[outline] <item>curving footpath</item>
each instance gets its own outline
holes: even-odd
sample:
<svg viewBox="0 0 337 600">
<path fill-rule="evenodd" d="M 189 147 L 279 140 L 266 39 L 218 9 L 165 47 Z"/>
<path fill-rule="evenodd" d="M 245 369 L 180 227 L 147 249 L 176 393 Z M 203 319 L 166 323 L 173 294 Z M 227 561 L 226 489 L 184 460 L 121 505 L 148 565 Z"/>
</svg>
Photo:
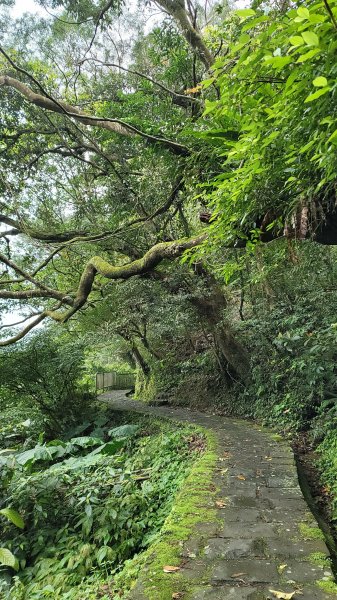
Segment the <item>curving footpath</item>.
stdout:
<svg viewBox="0 0 337 600">
<path fill-rule="evenodd" d="M 188 593 L 180 596 L 189 600 L 284 600 L 330 600 L 337 597 L 336 593 L 328 593 L 332 573 L 328 561 L 324 562 L 324 557 L 329 557 L 329 553 L 316 522 L 310 511 L 299 486 L 294 458 L 291 448 L 285 441 L 277 441 L 271 432 L 240 420 L 178 408 L 149 406 L 128 399 L 122 391 L 104 393 L 100 398 L 117 410 L 133 411 L 195 424 L 212 430 L 216 436 L 218 460 L 213 479 L 220 501 L 216 502 L 218 522 L 206 524 L 201 531 L 196 531 L 182 548 L 182 567 L 180 571 L 188 580 Z M 147 599 L 140 587 L 136 586 L 132 596 L 135 600 Z"/>
</svg>

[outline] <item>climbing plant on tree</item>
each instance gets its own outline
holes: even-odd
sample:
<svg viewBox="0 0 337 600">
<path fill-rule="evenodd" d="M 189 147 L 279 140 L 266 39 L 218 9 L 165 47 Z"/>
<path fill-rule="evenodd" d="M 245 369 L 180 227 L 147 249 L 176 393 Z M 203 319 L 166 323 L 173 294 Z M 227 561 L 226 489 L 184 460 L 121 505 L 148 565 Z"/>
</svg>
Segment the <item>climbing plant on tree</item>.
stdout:
<svg viewBox="0 0 337 600">
<path fill-rule="evenodd" d="M 213 238 L 221 243 L 239 238 L 243 246 L 252 235 L 265 242 L 281 235 L 301 239 L 308 237 L 324 244 L 336 244 L 335 186 L 336 178 L 336 67 L 334 57 L 337 44 L 336 2 L 308 2 L 276 16 L 273 10 L 268 14 L 261 7 L 255 10 L 250 8 L 237 11 L 231 31 L 229 22 L 225 27 L 225 35 L 230 36 L 229 53 L 214 62 L 213 76 L 205 85 L 215 84 L 220 89 L 220 99 L 206 100 L 205 123 L 208 127 L 205 137 L 217 139 L 221 157 L 225 157 L 223 172 L 213 181 L 214 187 L 209 197 L 213 207 Z"/>
</svg>

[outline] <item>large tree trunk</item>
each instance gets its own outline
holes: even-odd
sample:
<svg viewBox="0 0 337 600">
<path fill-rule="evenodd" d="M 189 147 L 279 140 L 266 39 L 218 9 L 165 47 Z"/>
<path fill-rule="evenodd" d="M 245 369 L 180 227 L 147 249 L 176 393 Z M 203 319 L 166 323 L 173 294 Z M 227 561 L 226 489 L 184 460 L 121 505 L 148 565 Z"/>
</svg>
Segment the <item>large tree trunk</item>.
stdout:
<svg viewBox="0 0 337 600">
<path fill-rule="evenodd" d="M 137 366 L 142 372 L 144 376 L 144 378 L 148 378 L 149 375 L 151 370 L 149 365 L 141 353 L 135 342 L 131 342 L 131 352 L 134 360 Z"/>
<path fill-rule="evenodd" d="M 197 310 L 200 317 L 207 326 L 213 337 L 215 349 L 220 368 L 228 383 L 233 383 L 237 381 L 246 382 L 250 376 L 250 368 L 249 357 L 247 352 L 239 340 L 230 323 L 224 321 L 224 314 L 226 307 L 226 300 L 222 290 L 212 275 L 211 275 L 202 268 L 198 271 L 207 283 L 209 294 L 207 297 L 194 296 L 191 301 Z"/>
</svg>

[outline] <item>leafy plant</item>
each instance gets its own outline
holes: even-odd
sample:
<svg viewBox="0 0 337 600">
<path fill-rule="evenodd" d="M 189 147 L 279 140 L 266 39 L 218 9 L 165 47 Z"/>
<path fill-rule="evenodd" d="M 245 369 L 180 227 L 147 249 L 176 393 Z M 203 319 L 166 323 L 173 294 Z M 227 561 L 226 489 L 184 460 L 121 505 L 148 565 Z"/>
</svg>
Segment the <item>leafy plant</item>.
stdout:
<svg viewBox="0 0 337 600">
<path fill-rule="evenodd" d="M 11 551 L 6 548 L 0 548 L 0 565 L 11 567 L 18 571 L 19 567 L 18 561 Z M 17 527 L 24 530 L 25 525 L 23 520 L 20 514 L 15 510 L 9 507 L 0 510 L 0 514 L 4 516 Z"/>
<path fill-rule="evenodd" d="M 106 440 L 87 436 L 77 437 L 65 442 L 58 440 L 39 445 L 26 453 L 18 454 L 16 462 L 12 466 L 13 473 L 4 490 L 8 500 L 17 507 L 26 524 L 25 530 L 18 534 L 9 527 L 4 529 L 4 537 L 11 552 L 17 556 L 21 569 L 9 595 L 12 600 L 38 598 L 47 593 L 46 585 L 56 599 L 67 593 L 67 598 L 81 600 L 90 596 L 89 589 L 96 589 L 107 570 L 111 573 L 120 568 L 124 561 L 148 546 L 157 534 L 169 510 L 175 493 L 186 472 L 192 458 L 189 448 L 191 429 L 179 430 L 172 426 L 142 419 L 135 423 L 107 423 Z M 81 584 L 84 576 L 88 581 L 85 591 Z"/>
</svg>

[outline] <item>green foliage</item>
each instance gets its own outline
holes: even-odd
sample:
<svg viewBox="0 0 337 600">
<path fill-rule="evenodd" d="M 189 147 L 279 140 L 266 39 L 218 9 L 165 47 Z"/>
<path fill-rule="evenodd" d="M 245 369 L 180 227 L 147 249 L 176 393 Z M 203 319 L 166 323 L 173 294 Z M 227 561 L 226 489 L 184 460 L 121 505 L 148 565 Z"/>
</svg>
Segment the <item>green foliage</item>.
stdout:
<svg viewBox="0 0 337 600">
<path fill-rule="evenodd" d="M 305 6 L 291 9 L 285 14 L 248 9 L 238 11 L 230 19 L 236 23 L 229 45 L 229 53 L 215 61 L 214 80 L 220 91 L 220 99 L 207 102 L 204 120 L 207 135 L 219 135 L 218 156 L 224 162 L 222 172 L 209 184 L 205 194 L 211 203 L 216 219 L 211 227 L 215 245 L 220 245 L 240 237 L 245 239 L 256 226 L 257 219 L 269 211 L 272 216 L 269 229 L 276 234 L 282 231 L 285 221 L 300 207 L 320 203 L 323 211 L 327 210 L 334 198 L 335 169 L 337 148 L 335 143 L 337 118 L 335 97 L 336 91 L 336 63 L 334 58 L 337 45 L 337 32 L 323 2 L 307 2 Z M 330 4 L 332 12 L 336 12 L 336 4 L 334 0 Z M 230 24 L 225 22 L 223 32 L 228 33 Z M 214 189 L 207 193 L 211 184 Z"/>
<path fill-rule="evenodd" d="M 336 427 L 336 416 L 330 422 L 330 430 L 322 442 L 318 447 L 318 451 L 320 455 L 319 465 L 322 471 L 322 480 L 327 490 L 331 496 L 332 518 L 336 528 L 337 516 L 337 435 L 335 427 Z"/>
<path fill-rule="evenodd" d="M 8 549 L 4 548 L 0 548 L 0 563 L 1 565 L 10 567 L 16 569 L 14 570 L 18 570 L 18 563 L 14 555 Z"/>
<path fill-rule="evenodd" d="M 23 394 L 19 396 L 8 390 L 1 388 L 0 407 L 2 417 L 0 427 L 0 448 L 15 447 L 19 444 L 25 444 L 29 445 L 36 442 L 41 431 L 45 426 L 45 418 L 37 406 L 33 405 L 31 399 Z"/>
<path fill-rule="evenodd" d="M 330 431 L 335 420 L 336 376 L 336 335 L 335 318 L 337 306 L 334 291 L 336 283 L 335 250 L 321 247 L 305 242 L 290 245 L 282 241 L 258 249 L 253 256 L 245 257 L 241 271 L 231 283 L 232 292 L 242 286 L 244 297 L 243 312 L 244 320 L 236 325 L 251 356 L 251 379 L 245 390 L 237 385 L 233 399 L 227 398 L 230 410 L 251 417 L 256 417 L 271 425 L 275 425 L 287 432 L 297 430 L 310 430 L 312 440 L 319 441 Z M 315 273 L 316 277 L 308 277 L 308 273 Z"/>
<path fill-rule="evenodd" d="M 106 6 L 106 2 L 102 0 L 48 0 L 39 1 L 42 6 L 49 6 L 54 9 L 61 7 L 65 10 L 68 15 L 80 21 L 87 20 L 97 20 L 102 10 Z M 116 0 L 115 2 L 111 2 L 111 8 L 118 14 L 122 3 L 120 0 Z"/>
<path fill-rule="evenodd" d="M 80 341 L 72 341 L 64 335 L 57 339 L 52 330 L 40 332 L 32 339 L 14 348 L 10 347 L 2 352 L 2 373 L 0 385 L 0 392 L 4 402 L 7 397 L 7 407 L 12 406 L 14 397 L 22 404 L 34 404 L 36 416 L 42 415 L 44 419 L 44 426 L 50 434 L 55 434 L 78 420 L 79 416 L 85 413 L 92 398 L 85 389 L 81 389 L 81 380 L 84 362 L 84 343 Z M 16 428 L 21 420 L 17 419 Z M 29 430 L 31 424 L 25 424 Z M 20 435 L 18 430 L 15 435 Z"/>
<path fill-rule="evenodd" d="M 20 514 L 15 510 L 11 508 L 5 508 L 0 510 L 0 515 L 1 515 L 5 516 L 8 520 L 21 529 L 24 529 L 24 522 Z"/>
<path fill-rule="evenodd" d="M 6 548 L 0 548 L 0 565 L 7 567 L 11 567 L 17 571 L 19 568 L 19 564 L 17 558 Z M 7 507 L 0 510 L 0 514 L 7 518 L 7 519 L 17 527 L 24 529 L 25 525 L 23 520 L 21 516 L 17 511 L 12 508 Z"/>
<path fill-rule="evenodd" d="M 25 530 L 20 533 L 15 532 L 11 526 L 5 526 L 3 538 L 9 549 L 18 559 L 20 570 L 8 597 L 14 600 L 41 598 L 52 594 L 54 598 L 88 599 L 98 591 L 104 580 L 136 553 L 142 551 L 153 541 L 170 509 L 175 493 L 183 479 L 192 456 L 189 447 L 192 429 L 187 427 L 182 431 L 174 426 L 141 419 L 138 423 L 127 423 L 111 428 L 111 421 L 106 424 L 104 440 L 87 436 L 64 442 L 57 440 L 38 446 L 22 455 L 16 455 L 16 461 L 7 467 L 12 469 L 12 477 L 4 480 L 3 496 L 8 498 L 23 517 L 26 525 Z M 85 576 L 86 586 L 81 585 Z"/>
<path fill-rule="evenodd" d="M 190 456 L 185 436 L 166 428 L 147 435 L 149 426 L 93 420 L 85 385 L 91 386 L 97 369 L 137 370 L 137 396 L 142 399 L 163 398 L 193 406 L 211 404 L 230 412 L 256 418 L 279 428 L 284 434 L 309 430 L 310 439 L 321 444 L 326 485 L 337 498 L 335 425 L 336 419 L 336 251 L 290 240 L 298 234 L 294 220 L 307 209 L 309 233 L 314 234 L 335 205 L 337 136 L 336 87 L 337 31 L 322 0 L 284 10 L 260 1 L 224 17 L 222 7 L 215 7 L 210 23 L 200 31 L 215 56 L 215 63 L 203 85 L 204 68 L 172 19 L 165 16 L 149 33 L 144 27 L 147 4 L 133 16 L 127 11 L 118 19 L 122 4 L 115 1 L 102 17 L 102 0 L 45 0 L 46 7 L 65 11 L 52 21 L 26 20 L 14 26 L 5 39 L 10 56 L 40 82 L 46 92 L 100 118 L 119 119 L 140 129 L 146 137 L 119 134 L 80 122 L 67 115 L 44 110 L 4 87 L 1 97 L 1 193 L 12 200 L 0 210 L 23 226 L 22 245 L 1 240 L 2 251 L 20 266 L 14 270 L 6 262 L 1 284 L 13 295 L 31 288 L 61 290 L 63 302 L 75 297 L 84 266 L 93 254 L 118 266 L 141 257 L 153 244 L 192 235 L 204 228 L 210 236 L 196 252 L 186 253 L 180 264 L 161 263 L 152 274 L 114 283 L 98 275 L 87 303 L 66 325 L 67 334 L 43 327 L 30 342 L 3 352 L 0 389 L 4 420 L 0 427 L 0 440 L 7 450 L 0 455 L 4 503 L 18 508 L 28 526 L 20 533 L 7 523 L 4 533 L 14 555 L 18 555 L 21 568 L 10 595 L 15 600 L 49 597 L 89 600 L 98 596 L 100 583 L 130 559 L 123 585 L 132 585 L 143 559 L 140 555 L 160 529 Z M 185 142 L 189 155 L 178 157 L 147 134 Z M 26 315 L 28 302 L 36 312 L 51 307 L 55 295 L 19 301 Z M 233 354 L 246 363 L 250 358 L 251 374 L 243 383 L 231 363 Z M 20 78 L 38 91 L 36 84 L 1 58 L 0 71 Z M 260 245 L 264 216 L 270 217 L 263 231 L 273 238 L 287 234 L 288 239 Z M 71 232 L 73 239 L 58 246 L 48 238 Z M 127 41 L 114 35 L 128 25 L 131 33 Z M 173 545 L 164 555 L 175 560 L 177 547 Z M 337 0 L 328 1 L 336 18 Z M 187 533 L 174 523 L 176 536 Z M 236 352 L 235 340 L 243 340 L 240 352 Z M 0 308 L 6 312 L 9 305 L 3 300 Z M 22 270 L 30 275 L 21 282 Z"/>
</svg>

